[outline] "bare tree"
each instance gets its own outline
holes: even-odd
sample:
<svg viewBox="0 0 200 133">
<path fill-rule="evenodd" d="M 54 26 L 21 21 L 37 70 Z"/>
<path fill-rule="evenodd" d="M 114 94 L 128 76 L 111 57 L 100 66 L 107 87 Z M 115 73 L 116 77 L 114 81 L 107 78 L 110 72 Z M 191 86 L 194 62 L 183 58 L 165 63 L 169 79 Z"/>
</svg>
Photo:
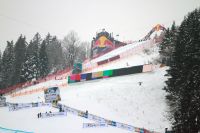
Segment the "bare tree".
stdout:
<svg viewBox="0 0 200 133">
<path fill-rule="evenodd" d="M 67 36 L 65 36 L 62 42 L 62 44 L 65 49 L 67 64 L 67 66 L 72 67 L 74 63 L 77 58 L 79 50 L 80 42 L 80 40 L 76 32 L 74 31 L 70 31 Z"/>
<path fill-rule="evenodd" d="M 88 58 L 86 59 L 90 58 L 90 57 L 91 49 L 90 51 L 91 47 L 91 44 L 90 43 L 85 41 L 86 42 L 81 42 L 80 48 L 79 49 L 84 53 L 84 57 L 86 57 L 83 59 Z M 80 57 L 83 57 L 83 54 L 81 54 Z"/>
</svg>

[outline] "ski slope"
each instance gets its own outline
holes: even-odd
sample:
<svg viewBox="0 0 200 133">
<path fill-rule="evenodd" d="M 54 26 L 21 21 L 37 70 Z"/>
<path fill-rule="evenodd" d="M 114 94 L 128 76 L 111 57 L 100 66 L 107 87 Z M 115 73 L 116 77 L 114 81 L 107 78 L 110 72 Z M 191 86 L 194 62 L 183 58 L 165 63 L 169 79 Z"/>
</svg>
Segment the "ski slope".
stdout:
<svg viewBox="0 0 200 133">
<path fill-rule="evenodd" d="M 152 131 L 163 132 L 166 127 L 170 127 L 170 124 L 166 117 L 167 106 L 165 100 L 165 91 L 161 89 L 164 87 L 164 81 L 167 79 L 164 77 L 167 67 L 157 69 L 152 72 L 110 78 L 73 84 L 60 88 L 62 102 L 59 102 L 70 107 L 84 111 L 88 110 L 88 112 L 102 117 L 108 119 L 132 125 L 138 127 L 143 127 Z M 15 129 L 37 133 L 56 133 L 54 132 L 64 133 L 68 132 L 73 133 L 112 133 L 110 132 L 119 133 L 131 133 L 129 131 L 109 126 L 107 127 L 87 128 L 83 128 L 83 123 L 95 122 L 69 113 L 68 112 L 67 116 L 51 118 L 41 119 L 37 119 L 37 113 L 41 112 L 58 111 L 57 109 L 50 107 L 44 107 L 25 109 L 17 111 L 8 111 L 8 107 L 0 108 L 0 127 Z M 142 53 L 133 56 L 128 59 L 123 59 L 96 69 L 94 71 L 123 67 L 127 66 L 128 61 L 129 66 L 145 64 L 146 62 L 153 61 L 158 55 L 158 50 L 154 47 L 149 55 Z M 16 97 L 7 96 L 7 102 L 23 103 L 44 101 L 44 96 L 43 91 L 29 95 Z M 68 82 L 65 80 L 53 80 L 26 88 L 28 90 L 43 86 L 52 86 L 62 82 Z M 142 85 L 141 85 L 137 82 L 142 82 Z"/>
<path fill-rule="evenodd" d="M 137 42 L 120 47 L 97 58 L 93 59 L 89 61 L 87 59 L 84 63 L 83 61 L 83 73 L 86 72 L 93 72 L 111 69 L 114 69 L 127 67 L 153 63 L 154 59 L 155 61 L 157 57 L 158 59 L 159 54 L 158 49 L 159 51 L 158 45 L 160 44 L 154 44 L 156 43 L 152 40 L 146 40 L 148 41 Z M 100 65 L 96 65 L 101 61 L 106 61 L 104 60 L 118 56 L 119 56 L 119 59 L 113 61 L 109 61 L 109 63 L 104 64 Z"/>
<path fill-rule="evenodd" d="M 114 69 L 123 68 L 127 67 L 140 65 L 147 64 L 152 64 L 150 63 L 154 64 L 154 62 L 158 57 L 159 56 L 158 52 L 158 48 L 159 47 L 155 46 L 153 47 L 149 50 L 150 54 L 148 54 L 142 51 L 142 52 L 131 55 L 125 58 L 119 59 L 115 61 L 111 62 L 107 64 L 102 65 L 95 68 L 90 71 L 87 72 L 95 72 L 105 70 Z"/>
<path fill-rule="evenodd" d="M 135 48 L 138 46 L 140 46 L 144 44 L 149 42 L 149 40 L 145 41 L 139 42 L 137 42 L 123 46 L 118 48 L 103 55 L 99 57 L 92 60 L 91 62 L 93 63 L 104 60 L 104 59 L 108 59 L 109 58 L 120 54 L 127 51 L 128 50 Z"/>
</svg>

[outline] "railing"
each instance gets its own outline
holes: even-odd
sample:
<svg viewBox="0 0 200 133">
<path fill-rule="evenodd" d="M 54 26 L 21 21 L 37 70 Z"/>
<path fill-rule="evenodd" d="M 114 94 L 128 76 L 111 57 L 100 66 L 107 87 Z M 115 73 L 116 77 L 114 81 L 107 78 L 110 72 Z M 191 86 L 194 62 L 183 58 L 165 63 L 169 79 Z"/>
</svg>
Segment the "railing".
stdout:
<svg viewBox="0 0 200 133">
<path fill-rule="evenodd" d="M 38 80 L 34 81 L 28 81 L 23 83 L 19 83 L 15 85 L 8 87 L 4 89 L 0 89 L 0 94 L 11 94 L 20 90 L 27 87 L 38 84 L 39 83 L 45 82 L 51 80 L 55 79 L 55 80 L 59 79 L 63 79 L 67 77 L 71 69 L 70 68 L 66 68 L 66 69 L 55 72 L 57 73 L 47 75 L 47 76 L 43 78 L 39 78 Z"/>
</svg>

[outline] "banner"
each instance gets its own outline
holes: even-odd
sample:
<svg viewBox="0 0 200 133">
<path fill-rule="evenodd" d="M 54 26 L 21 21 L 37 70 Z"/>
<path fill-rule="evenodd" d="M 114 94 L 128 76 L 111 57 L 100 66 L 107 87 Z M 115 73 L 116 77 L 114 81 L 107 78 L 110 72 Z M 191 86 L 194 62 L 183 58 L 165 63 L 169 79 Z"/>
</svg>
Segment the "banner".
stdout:
<svg viewBox="0 0 200 133">
<path fill-rule="evenodd" d="M 68 107 L 64 105 L 62 106 L 62 110 L 63 110 L 67 112 L 69 112 L 73 114 L 78 116 L 79 112 L 78 114 L 79 111 L 75 109 Z"/>
<path fill-rule="evenodd" d="M 121 123 L 118 123 L 117 121 L 116 126 L 116 127 L 120 128 L 131 131 L 134 131 L 135 128 L 133 126 Z"/>
<path fill-rule="evenodd" d="M 22 109 L 36 107 L 49 106 L 50 107 L 53 105 L 50 103 L 44 103 L 41 102 L 37 103 L 8 103 L 9 109 L 9 111 L 16 111 Z"/>
<path fill-rule="evenodd" d="M 21 104 L 15 103 L 17 104 L 9 104 L 9 111 L 16 111 L 21 109 L 30 108 L 33 106 L 30 104 Z"/>
<path fill-rule="evenodd" d="M 39 102 L 38 105 L 38 107 L 46 106 L 51 107 L 53 105 L 51 103 L 47 103 Z"/>
<path fill-rule="evenodd" d="M 44 113 L 41 113 L 41 118 L 46 118 L 60 116 L 67 116 L 67 112 L 54 112 L 46 113 L 48 112 Z"/>
<path fill-rule="evenodd" d="M 98 127 L 105 127 L 109 126 L 105 123 L 83 123 L 83 128 L 87 128 Z"/>
<path fill-rule="evenodd" d="M 48 89 L 44 91 L 45 102 L 48 103 L 54 103 L 52 102 L 56 103 L 61 100 L 60 96 L 60 92 L 58 87 L 50 87 L 52 88 L 48 88 Z"/>
<path fill-rule="evenodd" d="M 95 115 L 89 114 L 88 115 L 88 119 L 93 120 L 100 123 L 106 123 L 106 120 L 103 118 Z"/>
<path fill-rule="evenodd" d="M 74 75 L 70 75 L 68 78 L 68 82 L 69 84 L 72 83 L 87 81 L 92 80 L 104 78 L 106 78 L 120 76 L 132 74 L 135 74 L 144 72 L 148 72 L 152 71 L 152 64 L 145 64 L 147 65 L 143 65 L 128 67 L 123 68 L 108 70 L 101 71 L 90 73 L 78 74 Z M 79 78 L 76 78 L 77 77 Z"/>
</svg>

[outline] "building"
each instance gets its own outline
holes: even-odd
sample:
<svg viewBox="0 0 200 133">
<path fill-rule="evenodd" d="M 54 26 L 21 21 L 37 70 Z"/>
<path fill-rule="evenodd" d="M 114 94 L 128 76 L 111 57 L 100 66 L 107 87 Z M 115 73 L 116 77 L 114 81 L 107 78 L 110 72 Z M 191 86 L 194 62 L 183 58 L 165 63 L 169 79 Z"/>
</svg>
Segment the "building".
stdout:
<svg viewBox="0 0 200 133">
<path fill-rule="evenodd" d="M 105 54 L 113 50 L 122 46 L 128 45 L 126 43 L 118 41 L 119 40 L 114 39 L 113 34 L 114 33 L 109 33 L 105 31 L 105 29 L 102 30 L 102 31 L 96 34 L 96 37 L 94 37 L 91 43 L 91 58 L 93 59 L 100 56 Z"/>
</svg>

